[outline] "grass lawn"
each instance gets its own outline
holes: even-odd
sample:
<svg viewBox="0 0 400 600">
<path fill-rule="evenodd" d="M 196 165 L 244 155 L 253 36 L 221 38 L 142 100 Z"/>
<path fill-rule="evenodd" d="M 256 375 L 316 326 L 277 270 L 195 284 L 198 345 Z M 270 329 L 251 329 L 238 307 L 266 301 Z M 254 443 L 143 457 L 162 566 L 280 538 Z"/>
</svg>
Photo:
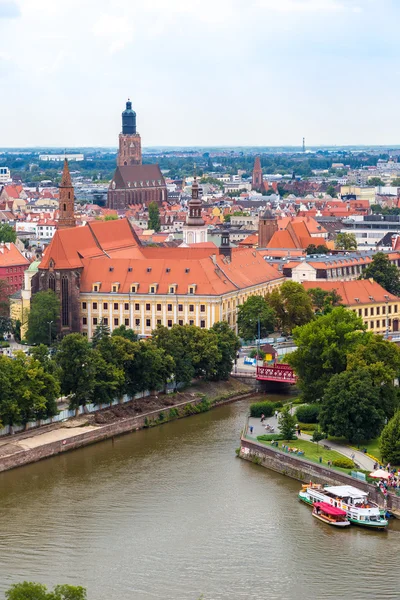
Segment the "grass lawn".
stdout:
<svg viewBox="0 0 400 600">
<path fill-rule="evenodd" d="M 304 458 L 317 462 L 319 462 L 319 457 L 322 457 L 322 462 L 326 465 L 328 461 L 332 461 L 345 458 L 343 455 L 333 450 L 329 450 L 325 449 L 321 443 L 318 445 L 312 442 L 299 439 L 300 440 L 284 441 L 279 441 L 279 449 L 282 450 L 282 444 L 286 445 L 292 448 L 296 448 L 304 452 Z M 258 440 L 267 445 L 270 445 L 270 442 L 263 442 L 262 440 Z"/>
</svg>

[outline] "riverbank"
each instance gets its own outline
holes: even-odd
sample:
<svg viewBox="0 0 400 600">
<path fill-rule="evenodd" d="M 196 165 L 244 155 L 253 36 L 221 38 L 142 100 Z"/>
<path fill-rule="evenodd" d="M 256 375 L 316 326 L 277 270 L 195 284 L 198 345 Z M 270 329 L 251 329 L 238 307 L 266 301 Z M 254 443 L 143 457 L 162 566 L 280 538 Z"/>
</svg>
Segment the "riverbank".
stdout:
<svg viewBox="0 0 400 600">
<path fill-rule="evenodd" d="M 0 472 L 5 471 L 65 452 L 145 428 L 153 427 L 164 423 L 210 410 L 218 406 L 246 398 L 257 397 L 255 390 L 235 380 L 231 379 L 225 382 L 201 382 L 186 389 L 185 391 L 170 395 L 157 395 L 140 401 L 136 400 L 99 411 L 94 414 L 84 415 L 66 422 L 49 425 L 42 429 L 30 431 L 8 437 L 0 442 Z M 153 410 L 145 410 L 146 406 Z"/>
<path fill-rule="evenodd" d="M 242 437 L 238 456 L 243 459 L 259 465 L 307 484 L 310 481 L 323 484 L 336 485 L 351 485 L 368 492 L 372 500 L 383 508 L 387 508 L 395 517 L 400 518 L 400 498 L 391 494 L 387 495 L 387 505 L 384 507 L 384 499 L 382 495 L 374 485 L 368 483 L 354 478 L 347 474 L 313 462 L 302 457 L 284 452 L 275 447 L 265 445 L 261 443 Z"/>
</svg>

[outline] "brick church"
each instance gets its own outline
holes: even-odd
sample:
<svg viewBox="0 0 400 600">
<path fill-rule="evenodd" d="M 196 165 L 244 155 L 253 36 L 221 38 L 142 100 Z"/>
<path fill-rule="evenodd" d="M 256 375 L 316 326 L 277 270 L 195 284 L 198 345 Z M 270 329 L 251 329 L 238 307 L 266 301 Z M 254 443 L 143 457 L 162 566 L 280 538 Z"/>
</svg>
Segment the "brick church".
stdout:
<svg viewBox="0 0 400 600">
<path fill-rule="evenodd" d="M 119 136 L 119 148 L 117 160 L 117 167 L 109 187 L 107 199 L 107 207 L 113 209 L 125 209 L 132 205 L 143 204 L 147 205 L 153 201 L 160 203 L 167 200 L 167 191 L 164 179 L 157 164 L 142 164 L 141 138 L 136 127 L 136 113 L 132 108 L 132 103 L 128 100 L 126 107 L 122 114 L 122 131 Z"/>
</svg>

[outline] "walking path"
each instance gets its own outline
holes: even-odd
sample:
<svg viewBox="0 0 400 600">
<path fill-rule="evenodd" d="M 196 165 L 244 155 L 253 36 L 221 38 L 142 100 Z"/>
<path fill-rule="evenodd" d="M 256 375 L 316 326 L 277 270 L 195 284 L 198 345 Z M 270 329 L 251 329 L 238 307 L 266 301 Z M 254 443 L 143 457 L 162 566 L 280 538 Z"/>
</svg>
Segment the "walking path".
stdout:
<svg viewBox="0 0 400 600">
<path fill-rule="evenodd" d="M 322 440 L 319 444 L 325 444 L 331 449 L 336 451 L 351 459 L 363 470 L 372 471 L 375 463 L 375 461 L 362 452 L 348 447 L 339 443 L 328 440 Z M 278 424 L 278 419 L 273 416 L 265 419 L 264 424 L 261 423 L 259 418 L 254 418 L 250 417 L 248 422 L 249 426 L 253 426 L 253 432 L 252 436 L 256 439 L 258 435 L 268 434 L 269 432 L 265 430 L 265 425 L 269 424 L 275 429 L 274 433 L 279 433 Z M 302 439 L 306 441 L 311 441 L 311 435 L 302 433 L 299 439 Z"/>
</svg>

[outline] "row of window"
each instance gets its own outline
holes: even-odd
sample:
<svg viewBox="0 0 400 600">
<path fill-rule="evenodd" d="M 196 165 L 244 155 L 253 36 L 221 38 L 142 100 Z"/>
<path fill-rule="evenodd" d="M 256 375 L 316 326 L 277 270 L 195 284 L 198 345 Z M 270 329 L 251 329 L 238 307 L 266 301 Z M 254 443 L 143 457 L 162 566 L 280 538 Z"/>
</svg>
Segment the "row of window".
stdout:
<svg viewBox="0 0 400 600">
<path fill-rule="evenodd" d="M 7 277 L 5 278 L 7 282 L 11 283 L 15 282 L 16 284 L 18 281 L 21 282 L 23 278 L 22 273 L 21 275 L 17 275 L 14 277 L 15 276 Z"/>
<path fill-rule="evenodd" d="M 103 324 L 107 326 L 109 325 L 109 319 L 106 317 L 102 319 L 98 319 L 97 317 L 93 317 L 92 322 L 93 326 L 97 326 L 101 320 Z M 127 327 L 130 327 L 130 319 L 121 319 L 121 324 L 123 324 Z M 119 318 L 113 318 L 113 325 L 117 328 L 120 324 Z M 138 317 L 134 321 L 135 327 L 140 327 L 141 321 Z M 151 327 L 151 319 L 145 319 L 145 324 L 147 328 Z M 87 317 L 83 317 L 82 322 L 83 326 L 88 326 L 88 321 Z M 205 320 L 200 320 L 200 327 L 205 329 L 206 325 Z M 172 319 L 167 320 L 167 326 L 172 327 L 173 323 Z M 157 319 L 156 324 L 161 326 L 162 322 L 161 319 Z M 178 325 L 184 325 L 184 320 L 178 320 Z M 189 320 L 188 325 L 194 325 L 194 320 Z"/>
<path fill-rule="evenodd" d="M 377 306 L 377 307 L 364 308 L 364 317 L 373 316 L 374 316 L 375 313 L 378 317 L 381 313 L 381 307 L 382 309 L 382 315 L 386 315 L 386 306 L 382 306 L 382 307 Z M 393 314 L 397 314 L 398 309 L 398 305 L 394 305 L 393 310 Z M 358 309 L 358 314 L 360 317 L 363 316 L 363 309 L 359 308 L 361 309 Z M 388 314 L 392 314 L 392 307 L 390 304 L 388 307 Z"/>
<path fill-rule="evenodd" d="M 119 303 L 110 303 L 110 307 L 112 306 L 115 311 L 117 311 L 121 308 Z M 97 311 L 99 307 L 99 303 L 93 301 L 92 306 L 92 310 Z M 129 311 L 130 306 L 129 303 L 123 303 L 123 311 Z M 172 313 L 173 309 L 173 304 L 167 304 L 167 311 Z M 151 304 L 146 302 L 145 307 L 146 312 L 151 310 Z M 135 311 L 140 311 L 140 303 L 135 303 L 134 307 Z M 162 311 L 162 305 L 157 303 L 156 307 L 156 311 L 158 312 Z M 189 312 L 195 312 L 195 305 L 188 305 L 189 309 Z M 183 304 L 178 304 L 178 311 L 182 313 L 184 309 Z M 103 304 L 103 310 L 108 310 L 109 306 L 109 303 L 105 302 Z M 200 312 L 206 312 L 206 305 L 200 305 Z M 87 310 L 87 302 L 82 302 L 82 310 Z"/>
<path fill-rule="evenodd" d="M 11 268 L 7 268 L 6 273 L 20 272 L 22 268 L 23 267 L 13 267 L 15 268 L 9 267 Z"/>
<path fill-rule="evenodd" d="M 119 282 L 111 285 L 111 293 L 118 293 L 120 285 Z M 158 284 L 150 285 L 148 293 L 151 294 L 156 294 L 157 290 Z M 169 286 L 168 293 L 171 294 L 177 294 L 177 285 L 173 285 Z M 130 288 L 130 293 L 137 293 L 139 288 L 139 284 L 132 284 Z M 194 285 L 188 287 L 188 294 L 192 295 L 195 294 L 195 290 L 196 286 Z M 92 291 L 95 292 L 100 292 L 100 284 L 93 284 Z M 130 271 L 133 269 L 129 266 L 128 271 Z M 150 272 L 152 268 L 148 268 L 147 271 Z M 110 271 L 113 270 L 113 267 L 110 267 Z M 186 269 L 186 272 L 189 272 L 189 269 Z M 169 269 L 166 270 L 169 271 Z"/>
</svg>

